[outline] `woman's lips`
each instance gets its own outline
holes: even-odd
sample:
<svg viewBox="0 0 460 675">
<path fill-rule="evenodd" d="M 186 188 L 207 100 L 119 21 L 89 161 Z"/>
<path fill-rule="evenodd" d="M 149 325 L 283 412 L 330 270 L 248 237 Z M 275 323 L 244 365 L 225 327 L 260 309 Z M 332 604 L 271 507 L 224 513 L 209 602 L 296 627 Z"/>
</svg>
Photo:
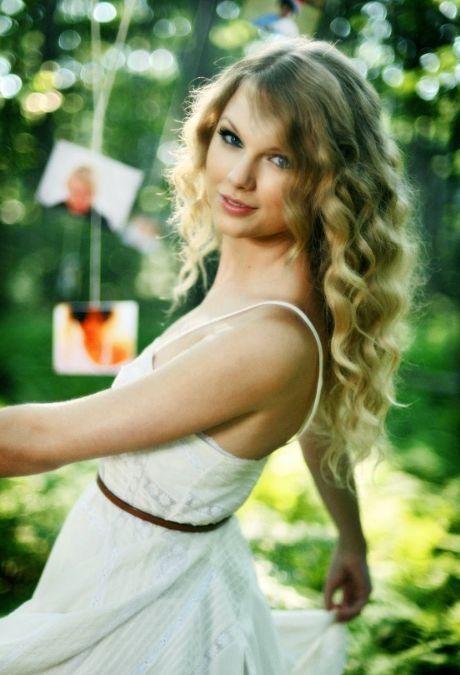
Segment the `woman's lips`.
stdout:
<svg viewBox="0 0 460 675">
<path fill-rule="evenodd" d="M 221 204 L 224 209 L 225 210 L 232 215 L 246 215 L 253 212 L 257 207 L 252 207 L 237 201 L 232 200 L 231 198 L 226 195 L 220 195 L 221 200 Z"/>
</svg>

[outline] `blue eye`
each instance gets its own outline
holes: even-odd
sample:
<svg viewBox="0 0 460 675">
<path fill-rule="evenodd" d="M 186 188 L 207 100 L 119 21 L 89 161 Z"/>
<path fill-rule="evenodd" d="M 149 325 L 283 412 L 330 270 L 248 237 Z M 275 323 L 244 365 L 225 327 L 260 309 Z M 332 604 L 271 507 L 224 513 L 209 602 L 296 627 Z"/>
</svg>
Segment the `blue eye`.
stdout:
<svg viewBox="0 0 460 675">
<path fill-rule="evenodd" d="M 242 145 L 240 139 L 233 132 L 226 128 L 221 128 L 218 132 L 221 137 L 225 143 L 229 145 L 233 145 L 239 147 Z"/>
<path fill-rule="evenodd" d="M 243 147 L 242 143 L 238 136 L 228 128 L 223 127 L 218 130 L 218 133 L 222 139 L 225 144 L 236 147 Z M 284 170 L 292 167 L 289 161 L 286 156 L 280 155 L 274 155 L 269 158 L 277 167 Z M 277 160 L 279 161 L 272 161 Z"/>
<path fill-rule="evenodd" d="M 275 165 L 282 169 L 286 169 L 290 168 L 290 163 L 288 159 L 284 156 L 280 155 L 276 155 L 271 158 L 280 160 L 280 164 L 275 162 Z"/>
</svg>

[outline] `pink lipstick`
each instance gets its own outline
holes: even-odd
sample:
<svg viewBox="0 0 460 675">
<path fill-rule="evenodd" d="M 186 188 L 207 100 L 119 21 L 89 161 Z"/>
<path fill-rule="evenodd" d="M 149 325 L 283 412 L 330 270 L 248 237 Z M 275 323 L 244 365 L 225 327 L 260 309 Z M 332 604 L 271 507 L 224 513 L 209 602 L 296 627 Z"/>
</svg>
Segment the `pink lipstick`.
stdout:
<svg viewBox="0 0 460 675">
<path fill-rule="evenodd" d="M 252 207 L 248 205 L 233 199 L 226 195 L 220 195 L 221 200 L 221 204 L 225 211 L 232 215 L 238 216 L 242 216 L 247 215 L 252 212 L 256 210 L 256 207 Z"/>
</svg>

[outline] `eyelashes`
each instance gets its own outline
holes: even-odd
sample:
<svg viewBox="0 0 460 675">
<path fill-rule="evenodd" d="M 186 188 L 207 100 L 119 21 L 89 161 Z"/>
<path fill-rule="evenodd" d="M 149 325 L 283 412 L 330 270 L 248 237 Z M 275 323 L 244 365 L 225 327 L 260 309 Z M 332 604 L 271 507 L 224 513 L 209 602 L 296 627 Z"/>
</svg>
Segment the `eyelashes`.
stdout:
<svg viewBox="0 0 460 675">
<path fill-rule="evenodd" d="M 222 127 L 218 132 L 219 134 L 226 144 L 233 145 L 235 145 L 239 147 L 242 145 L 240 139 L 233 132 L 226 128 Z M 227 138 L 231 137 L 232 141 L 228 141 Z"/>
<path fill-rule="evenodd" d="M 291 166 L 289 161 L 285 156 L 281 155 L 273 155 L 272 160 L 276 159 L 280 160 L 280 163 L 275 163 L 275 165 L 284 170 L 285 169 L 289 169 Z"/>
<path fill-rule="evenodd" d="M 219 136 L 220 136 L 225 144 L 236 147 L 242 147 L 242 143 L 238 136 L 228 128 L 222 127 L 218 131 Z M 272 160 L 280 160 L 281 163 L 273 162 L 276 166 L 282 169 L 287 169 L 291 167 L 289 160 L 283 155 L 274 155 L 269 158 Z"/>
</svg>

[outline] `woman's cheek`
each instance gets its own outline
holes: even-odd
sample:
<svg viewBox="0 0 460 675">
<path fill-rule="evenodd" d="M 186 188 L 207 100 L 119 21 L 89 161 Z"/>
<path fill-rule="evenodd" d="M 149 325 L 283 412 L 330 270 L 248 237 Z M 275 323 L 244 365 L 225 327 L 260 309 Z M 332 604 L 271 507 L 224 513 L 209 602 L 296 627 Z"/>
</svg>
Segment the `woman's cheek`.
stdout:
<svg viewBox="0 0 460 675">
<path fill-rule="evenodd" d="M 284 199 L 284 192 L 283 185 L 284 181 L 282 181 L 277 177 L 269 176 L 264 185 L 264 193 L 267 198 L 267 203 L 269 203 L 272 208 L 280 209 L 283 205 Z"/>
<path fill-rule="evenodd" d="M 216 152 L 215 148 L 210 148 L 207 159 L 206 166 L 206 171 L 208 179 L 212 182 L 216 182 L 220 181 L 225 174 L 225 156 L 220 152 Z"/>
</svg>

